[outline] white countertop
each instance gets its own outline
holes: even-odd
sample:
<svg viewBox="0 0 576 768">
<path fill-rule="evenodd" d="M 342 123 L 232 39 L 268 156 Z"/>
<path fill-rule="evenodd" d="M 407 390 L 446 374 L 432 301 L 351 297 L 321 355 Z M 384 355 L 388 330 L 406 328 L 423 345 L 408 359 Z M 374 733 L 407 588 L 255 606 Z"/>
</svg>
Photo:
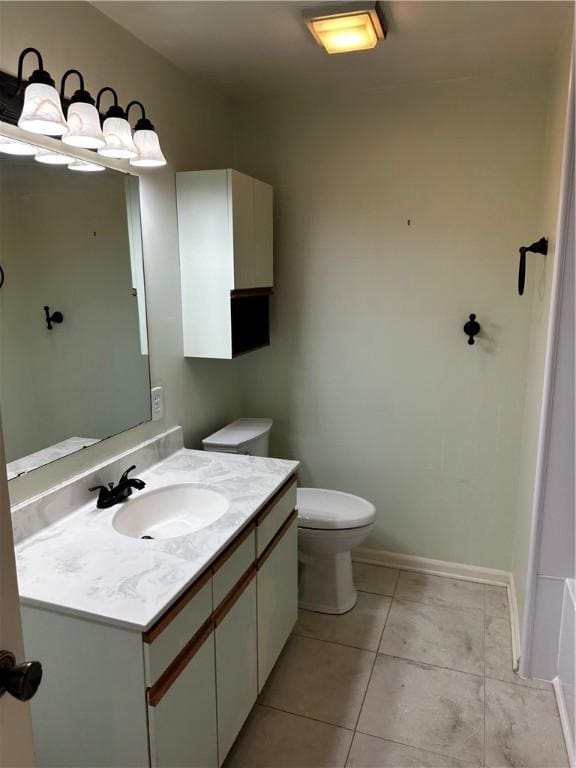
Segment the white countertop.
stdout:
<svg viewBox="0 0 576 768">
<path fill-rule="evenodd" d="M 198 483 L 218 491 L 230 500 L 230 509 L 212 525 L 189 535 L 171 539 L 143 540 L 122 535 L 112 528 L 112 518 L 121 505 L 101 510 L 96 507 L 96 499 L 22 541 L 15 547 L 21 603 L 60 611 L 140 631 L 146 631 L 167 608 L 228 544 L 244 524 L 255 515 L 298 466 L 298 462 L 267 458 L 181 449 L 146 471 L 132 473 L 146 481 L 146 490 L 134 492 L 133 499 L 155 488 L 185 482 Z"/>
</svg>

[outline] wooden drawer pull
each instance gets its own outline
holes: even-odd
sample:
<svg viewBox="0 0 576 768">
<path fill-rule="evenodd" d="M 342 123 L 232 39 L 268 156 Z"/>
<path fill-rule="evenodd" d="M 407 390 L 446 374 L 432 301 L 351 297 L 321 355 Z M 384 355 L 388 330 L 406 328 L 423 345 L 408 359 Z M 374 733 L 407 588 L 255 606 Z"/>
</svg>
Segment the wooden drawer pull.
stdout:
<svg viewBox="0 0 576 768">
<path fill-rule="evenodd" d="M 212 575 L 211 570 L 207 569 L 200 577 L 168 610 L 150 629 L 143 634 L 143 641 L 148 644 L 152 643 L 166 628 L 207 583 L 211 579 Z"/>
<path fill-rule="evenodd" d="M 256 574 L 256 565 L 254 562 L 247 570 L 234 588 L 229 593 L 215 611 L 213 615 L 214 623 L 216 627 L 222 622 L 254 578 Z"/>
<path fill-rule="evenodd" d="M 232 543 L 227 549 L 225 549 L 212 565 L 212 572 L 215 574 L 244 542 L 254 531 L 256 527 L 255 521 L 252 521 L 236 539 Z"/>
<path fill-rule="evenodd" d="M 156 707 L 190 661 L 199 650 L 212 633 L 214 628 L 212 616 L 198 631 L 190 641 L 178 655 L 154 685 L 148 691 L 148 698 L 149 706 Z"/>
<path fill-rule="evenodd" d="M 297 483 L 297 476 L 292 474 L 288 479 L 267 503 L 265 507 L 258 513 L 256 520 L 256 525 L 259 525 L 273 509 L 278 501 L 293 485 Z"/>
<path fill-rule="evenodd" d="M 274 536 L 260 557 L 257 562 L 257 567 L 259 570 L 271 554 L 292 524 L 298 517 L 298 513 L 295 508 Z"/>
</svg>

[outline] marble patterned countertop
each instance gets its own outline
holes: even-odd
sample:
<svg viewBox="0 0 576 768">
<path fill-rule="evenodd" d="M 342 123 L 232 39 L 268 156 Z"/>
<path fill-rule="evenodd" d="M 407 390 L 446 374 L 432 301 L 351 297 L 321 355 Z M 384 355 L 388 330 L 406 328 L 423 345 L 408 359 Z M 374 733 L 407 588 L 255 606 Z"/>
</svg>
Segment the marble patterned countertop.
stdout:
<svg viewBox="0 0 576 768">
<path fill-rule="evenodd" d="M 145 471 L 132 473 L 146 481 L 146 490 L 134 493 L 133 498 L 157 488 L 179 483 L 198 483 L 221 493 L 230 500 L 230 509 L 210 526 L 188 535 L 171 539 L 143 540 L 122 535 L 112 528 L 112 518 L 120 506 L 97 510 L 95 498 L 75 511 L 21 540 L 15 547 L 21 603 L 64 612 L 139 631 L 146 631 L 187 587 L 215 558 L 297 468 L 299 462 L 257 457 L 181 449 Z"/>
</svg>

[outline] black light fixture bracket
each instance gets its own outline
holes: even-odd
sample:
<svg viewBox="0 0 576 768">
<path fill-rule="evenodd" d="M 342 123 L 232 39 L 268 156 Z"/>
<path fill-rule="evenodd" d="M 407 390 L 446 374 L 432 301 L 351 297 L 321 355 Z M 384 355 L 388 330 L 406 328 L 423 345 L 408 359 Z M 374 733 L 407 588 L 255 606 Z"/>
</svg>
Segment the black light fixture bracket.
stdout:
<svg viewBox="0 0 576 768">
<path fill-rule="evenodd" d="M 19 88 L 21 87 L 23 80 L 23 71 L 24 59 L 28 54 L 32 53 L 38 58 L 38 69 L 34 70 L 32 74 L 28 80 L 28 84 L 39 83 L 47 85 L 54 86 L 55 82 L 48 72 L 44 68 L 42 55 L 35 47 L 27 47 L 20 54 L 18 62 L 18 72 L 17 79 Z"/>
<path fill-rule="evenodd" d="M 100 89 L 97 95 L 96 102 L 97 109 L 100 113 L 100 105 L 101 99 L 104 93 L 109 92 L 113 94 L 114 100 L 113 104 L 109 108 L 105 115 L 105 118 L 109 118 L 114 117 L 122 119 L 126 119 L 126 113 L 118 103 L 118 96 L 115 90 L 111 86 L 107 86 Z"/>
<path fill-rule="evenodd" d="M 126 118 L 128 119 L 130 110 L 134 106 L 138 106 L 141 110 L 141 117 L 137 122 L 135 126 L 135 131 L 142 130 L 148 130 L 155 131 L 154 126 L 146 116 L 145 109 L 142 103 L 137 100 L 133 100 L 127 105 L 126 110 Z"/>
<path fill-rule="evenodd" d="M 66 81 L 70 75 L 75 75 L 78 77 L 80 86 L 70 98 L 69 103 L 87 103 L 94 105 L 95 101 L 87 90 L 85 90 L 84 78 L 81 72 L 76 69 L 68 69 L 61 78 L 60 96 L 62 103 L 65 98 L 65 89 Z"/>
</svg>

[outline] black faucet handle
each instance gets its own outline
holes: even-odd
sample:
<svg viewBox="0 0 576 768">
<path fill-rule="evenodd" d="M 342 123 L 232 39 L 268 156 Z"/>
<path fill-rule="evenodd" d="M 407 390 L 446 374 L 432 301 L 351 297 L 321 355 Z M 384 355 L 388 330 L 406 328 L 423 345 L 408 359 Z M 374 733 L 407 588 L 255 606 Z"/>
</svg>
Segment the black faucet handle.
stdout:
<svg viewBox="0 0 576 768">
<path fill-rule="evenodd" d="M 120 479 L 119 483 L 126 482 L 128 479 L 128 474 L 134 470 L 136 469 L 136 465 L 132 465 L 123 473 Z"/>
<path fill-rule="evenodd" d="M 103 485 L 98 485 L 88 489 L 89 492 L 94 492 L 96 491 L 105 492 L 109 491 L 107 487 Z"/>
</svg>

